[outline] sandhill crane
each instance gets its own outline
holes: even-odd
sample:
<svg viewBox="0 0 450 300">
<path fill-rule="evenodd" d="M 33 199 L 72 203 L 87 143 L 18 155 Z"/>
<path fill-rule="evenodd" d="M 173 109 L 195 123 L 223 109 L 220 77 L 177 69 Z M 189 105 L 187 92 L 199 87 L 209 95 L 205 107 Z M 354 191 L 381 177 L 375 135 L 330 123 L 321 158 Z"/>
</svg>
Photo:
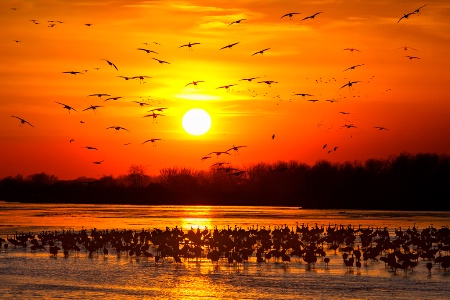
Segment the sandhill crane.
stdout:
<svg viewBox="0 0 450 300">
<path fill-rule="evenodd" d="M 105 101 L 114 100 L 115 101 L 122 98 L 121 96 L 116 96 L 118 97 L 110 97 L 106 99 L 105 100 Z"/>
<path fill-rule="evenodd" d="M 143 48 L 137 48 L 137 50 L 144 51 L 148 54 L 151 53 L 160 54 L 152 50 Z"/>
<path fill-rule="evenodd" d="M 100 106 L 96 105 L 96 106 L 91 105 L 91 106 L 83 110 L 84 111 L 91 109 L 95 112 L 93 113 L 96 113 L 97 108 L 102 107 L 104 106 Z"/>
<path fill-rule="evenodd" d="M 228 90 L 231 86 L 235 86 L 237 84 L 230 84 L 232 85 L 228 85 L 217 87 L 216 89 L 224 88 L 224 89 Z"/>
<path fill-rule="evenodd" d="M 130 79 L 139 79 L 140 81 L 141 84 L 145 79 L 146 78 L 153 78 L 149 76 L 135 76 Z"/>
<path fill-rule="evenodd" d="M 69 114 L 71 109 L 72 110 L 73 110 L 77 112 L 77 110 L 76 110 L 72 107 L 63 103 L 62 103 L 55 101 L 57 103 L 64 106 L 63 107 L 63 108 L 68 110 Z"/>
<path fill-rule="evenodd" d="M 364 64 L 360 64 L 358 65 L 354 65 L 344 70 L 345 71 L 349 70 L 353 70 L 357 67 L 362 66 L 364 66 Z"/>
<path fill-rule="evenodd" d="M 99 161 L 93 161 L 93 163 L 98 165 L 103 163 L 105 161 L 103 160 Z"/>
<path fill-rule="evenodd" d="M 236 146 L 232 145 L 234 146 L 225 151 L 227 152 L 231 150 L 233 150 L 235 152 L 239 152 L 237 151 L 241 148 L 248 147 L 246 146 Z"/>
<path fill-rule="evenodd" d="M 373 127 L 381 131 L 384 130 L 388 130 L 388 129 L 382 126 L 375 126 L 377 127 Z"/>
<path fill-rule="evenodd" d="M 88 27 L 92 26 L 94 24 L 90 23 L 85 23 L 84 25 Z"/>
<path fill-rule="evenodd" d="M 159 108 L 154 108 L 148 111 L 150 112 L 159 111 L 160 112 L 164 112 L 162 111 L 169 108 L 163 107 L 157 107 Z"/>
<path fill-rule="evenodd" d="M 289 17 L 290 20 L 292 20 L 293 15 L 297 14 L 301 14 L 297 12 L 292 12 L 290 13 L 284 14 L 284 15 L 280 17 L 280 19 L 285 17 Z"/>
<path fill-rule="evenodd" d="M 91 94 L 87 96 L 96 96 L 100 98 L 104 96 L 111 96 L 111 95 L 103 93 L 94 93 L 96 94 Z"/>
<path fill-rule="evenodd" d="M 236 45 L 240 43 L 238 42 L 234 43 L 233 43 L 225 46 L 219 49 L 220 50 L 228 48 L 231 48 Z"/>
<path fill-rule="evenodd" d="M 261 81 L 257 83 L 264 83 L 270 86 L 270 85 L 274 83 L 278 83 L 278 82 L 271 80 L 264 80 L 266 81 Z"/>
<path fill-rule="evenodd" d="M 402 50 L 406 51 L 410 49 L 416 51 L 417 51 L 417 49 L 410 47 L 406 46 L 402 46 L 404 47 L 400 47 L 396 49 L 404 49 Z"/>
<path fill-rule="evenodd" d="M 157 61 L 161 64 L 165 64 L 163 63 L 167 64 L 171 64 L 169 62 L 155 58 L 152 58 L 152 59 Z"/>
<path fill-rule="evenodd" d="M 160 140 L 162 139 L 156 138 L 152 138 L 154 139 L 150 139 L 143 142 L 142 144 L 144 144 L 148 142 L 151 142 L 153 146 L 156 146 L 156 141 Z"/>
<path fill-rule="evenodd" d="M 144 102 L 134 101 L 132 101 L 140 105 L 140 107 L 142 107 L 146 105 L 151 105 L 149 104 Z"/>
<path fill-rule="evenodd" d="M 215 154 L 216 156 L 217 157 L 221 155 L 221 154 L 225 154 L 229 155 L 231 154 L 226 151 L 213 151 L 215 152 L 211 152 L 206 155 L 208 155 Z"/>
<path fill-rule="evenodd" d="M 420 10 L 424 7 L 428 5 L 426 4 L 424 5 L 423 5 L 417 9 L 412 12 L 412 13 L 416 14 L 420 14 Z"/>
<path fill-rule="evenodd" d="M 302 21 L 309 19 L 314 19 L 317 15 L 322 13 L 323 12 L 318 12 L 310 16 L 308 16 L 306 17 L 301 20 Z"/>
<path fill-rule="evenodd" d="M 198 81 L 193 81 L 187 84 L 186 83 L 186 88 L 187 86 L 192 84 L 192 85 L 196 86 L 199 84 L 197 83 L 203 82 L 205 81 L 200 80 Z"/>
<path fill-rule="evenodd" d="M 341 89 L 345 87 L 346 86 L 348 86 L 350 89 L 353 85 L 353 84 L 361 82 L 362 81 L 350 81 L 341 87 L 339 88 Z"/>
<path fill-rule="evenodd" d="M 247 19 L 240 19 L 235 21 L 234 21 L 229 24 L 229 26 L 233 24 L 239 24 L 243 21 Z"/>
<path fill-rule="evenodd" d="M 15 116 L 11 116 L 11 117 L 19 119 L 21 123 L 21 127 L 22 126 L 25 124 L 27 124 L 34 128 L 34 126 L 32 124 L 25 120 L 19 117 Z"/>
<path fill-rule="evenodd" d="M 252 80 L 260 78 L 261 77 L 253 77 L 249 78 L 243 78 L 238 81 L 241 81 L 243 80 L 251 82 Z"/>
<path fill-rule="evenodd" d="M 338 113 L 345 115 L 350 114 L 349 112 L 342 111 Z"/>
<path fill-rule="evenodd" d="M 307 96 L 314 96 L 312 94 L 304 93 L 298 93 L 293 95 L 304 97 L 303 98 Z"/>
<path fill-rule="evenodd" d="M 98 148 L 90 146 L 84 146 L 86 147 L 82 147 L 87 149 L 90 150 L 98 150 Z"/>
<path fill-rule="evenodd" d="M 358 52 L 362 52 L 360 50 L 353 48 L 344 48 L 346 49 L 342 49 L 344 50 L 352 52 L 357 51 Z"/>
<path fill-rule="evenodd" d="M 135 79 L 133 77 L 121 76 L 117 76 L 123 78 L 126 80 Z"/>
<path fill-rule="evenodd" d="M 205 156 L 201 158 L 201 160 L 202 162 L 206 160 L 207 159 L 211 158 L 211 156 Z"/>
<path fill-rule="evenodd" d="M 75 71 L 66 71 L 62 72 L 62 73 L 74 75 L 81 74 L 83 74 L 83 72 Z"/>
<path fill-rule="evenodd" d="M 411 60 L 416 59 L 420 59 L 420 57 L 412 56 L 404 56 Z"/>
<path fill-rule="evenodd" d="M 101 59 L 104 60 L 112 67 L 114 67 L 118 72 L 118 69 L 116 65 L 112 62 L 106 59 Z"/>
<path fill-rule="evenodd" d="M 115 129 L 116 131 L 123 130 L 130 132 L 128 129 L 118 126 L 111 126 L 106 128 L 107 129 Z"/>
<path fill-rule="evenodd" d="M 252 54 L 252 56 L 256 55 L 257 54 L 261 54 L 262 56 L 264 52 L 270 49 L 271 48 L 265 48 L 265 49 L 258 51 Z"/>
<path fill-rule="evenodd" d="M 179 46 L 179 48 L 186 47 L 190 48 L 188 49 L 191 50 L 192 46 L 200 44 L 201 43 L 195 42 L 196 43 L 192 43 L 188 42 L 190 43 Z"/>
</svg>

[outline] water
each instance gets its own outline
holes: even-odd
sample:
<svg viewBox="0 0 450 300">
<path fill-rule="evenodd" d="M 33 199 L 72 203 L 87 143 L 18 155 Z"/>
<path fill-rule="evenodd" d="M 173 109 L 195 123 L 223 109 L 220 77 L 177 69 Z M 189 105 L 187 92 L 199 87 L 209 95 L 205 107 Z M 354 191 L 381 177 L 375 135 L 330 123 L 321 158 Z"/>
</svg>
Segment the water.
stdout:
<svg viewBox="0 0 450 300">
<path fill-rule="evenodd" d="M 419 264 L 413 271 L 406 274 L 402 271 L 394 273 L 385 268 L 383 262 L 369 262 L 368 266 L 348 271 L 342 262 L 342 252 L 327 251 L 327 256 L 331 259 L 328 269 L 320 258 L 315 268 L 309 269 L 303 260 L 294 257 L 288 265 L 281 262 L 256 263 L 255 256 L 241 266 L 230 265 L 224 260 L 215 265 L 205 258 L 199 261 L 187 261 L 177 264 L 170 259 L 156 265 L 153 259 L 130 257 L 123 254 L 119 257 L 112 250 L 109 255 L 95 254 L 90 258 L 84 250 L 65 259 L 61 253 L 55 259 L 46 251 L 36 252 L 17 248 L 0 252 L 0 298 L 20 297 L 26 299 L 36 298 L 87 299 L 97 298 L 122 299 L 350 299 L 450 299 L 450 272 L 445 273 L 435 265 L 430 276 L 425 266 L 426 261 L 419 260 Z M 148 230 L 181 227 L 186 231 L 192 227 L 224 228 L 237 225 L 243 228 L 261 226 L 266 228 L 286 225 L 293 228 L 304 223 L 310 226 L 336 224 L 387 228 L 390 232 L 399 227 L 406 229 L 415 225 L 420 230 L 429 226 L 439 228 L 450 225 L 450 212 L 416 212 L 337 210 L 307 210 L 285 207 L 208 207 L 186 206 L 65 205 L 25 204 L 0 202 L 0 238 L 20 231 L 38 233 L 45 230 L 59 231 L 71 229 L 77 231 L 83 228 Z"/>
</svg>

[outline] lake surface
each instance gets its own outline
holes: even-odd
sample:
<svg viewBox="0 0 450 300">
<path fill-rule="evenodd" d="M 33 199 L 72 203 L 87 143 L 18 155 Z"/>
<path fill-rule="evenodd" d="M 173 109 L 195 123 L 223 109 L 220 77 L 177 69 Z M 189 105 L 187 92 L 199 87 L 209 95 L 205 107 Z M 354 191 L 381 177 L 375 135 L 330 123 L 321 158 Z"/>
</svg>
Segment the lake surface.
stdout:
<svg viewBox="0 0 450 300">
<path fill-rule="evenodd" d="M 450 272 L 446 273 L 435 264 L 430 276 L 425 266 L 427 261 L 420 260 L 413 272 L 391 271 L 380 261 L 371 261 L 359 270 L 355 268 L 349 270 L 343 265 L 342 252 L 326 251 L 330 261 L 328 268 L 320 258 L 311 270 L 302 259 L 292 258 L 291 263 L 275 262 L 257 263 L 254 254 L 245 264 L 231 266 L 225 259 L 216 264 L 205 258 L 198 261 L 183 261 L 180 265 L 170 259 L 157 263 L 152 259 L 141 257 L 117 256 L 112 249 L 109 255 L 97 254 L 89 257 L 86 251 L 64 258 L 61 252 L 56 258 L 51 257 L 48 251 L 34 251 L 10 246 L 7 251 L 0 251 L 0 298 L 93 299 L 294 299 L 450 299 Z M 415 226 L 420 230 L 431 226 L 438 228 L 450 225 L 450 212 L 418 212 L 339 210 L 307 210 L 289 207 L 240 207 L 166 206 L 25 204 L 0 202 L 0 237 L 5 239 L 17 232 L 31 232 L 35 234 L 45 231 L 112 229 L 152 230 L 178 227 L 186 231 L 192 228 L 208 229 L 234 227 L 274 229 L 278 226 L 287 226 L 295 230 L 296 226 L 335 225 L 387 228 L 392 234 L 398 228 L 406 229 Z"/>
</svg>

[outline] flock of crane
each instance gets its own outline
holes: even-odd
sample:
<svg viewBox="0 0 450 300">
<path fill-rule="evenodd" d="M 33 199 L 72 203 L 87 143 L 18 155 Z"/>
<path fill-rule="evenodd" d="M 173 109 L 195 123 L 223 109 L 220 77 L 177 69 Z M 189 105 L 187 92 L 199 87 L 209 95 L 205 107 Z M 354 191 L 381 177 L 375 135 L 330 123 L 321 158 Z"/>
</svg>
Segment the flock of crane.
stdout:
<svg viewBox="0 0 450 300">
<path fill-rule="evenodd" d="M 200 158 L 202 162 L 214 156 L 218 157 L 221 155 L 230 155 L 230 151 L 237 153 L 239 149 L 247 146 L 233 146 L 233 147 L 223 151 L 213 151 Z M 151 118 L 155 121 L 159 117 L 164 116 L 163 112 L 168 107 L 158 107 L 150 110 L 148 114 L 143 117 Z M 106 93 L 96 93 L 88 95 L 90 97 L 105 98 L 105 101 L 116 101 L 124 98 L 120 96 L 114 97 Z M 146 75 L 132 76 L 119 75 L 118 77 L 128 80 L 139 80 L 142 84 L 147 79 L 152 77 Z M 427 4 L 403 15 L 397 22 L 408 19 L 412 16 L 420 14 L 422 10 Z M 350 80 L 341 86 L 339 90 L 347 87 L 353 90 L 353 86 L 361 82 L 361 80 Z M 308 93 L 295 93 L 294 96 L 300 96 L 310 102 L 318 102 L 318 99 L 311 99 L 312 94 Z M 189 42 L 186 44 L 181 45 L 177 48 L 187 48 L 190 52 L 194 46 L 202 45 L 198 42 Z M 61 102 L 55 101 L 70 113 L 71 111 L 78 112 L 73 106 Z M 104 105 L 91 105 L 81 111 L 92 111 L 96 113 L 98 109 L 104 107 Z M 61 72 L 64 74 L 73 75 L 85 74 L 89 70 L 79 71 L 70 70 Z M 117 131 L 124 131 L 131 132 L 126 127 L 115 125 L 105 128 Z M 30 122 L 21 117 L 15 115 L 11 117 L 18 119 L 21 125 L 28 125 L 35 128 Z M 289 18 L 291 21 L 295 15 L 299 15 L 299 12 L 289 12 L 281 16 L 280 19 Z M 313 20 L 323 12 L 318 12 L 300 19 L 302 21 Z M 111 60 L 102 58 L 110 67 L 119 72 L 119 67 Z M 251 56 L 262 55 L 272 48 L 268 47 L 251 53 Z M 142 142 L 142 144 L 151 143 L 154 147 L 161 138 L 151 138 Z M 158 52 L 147 48 L 140 47 L 136 50 L 145 52 L 147 54 L 159 54 Z M 230 49 L 238 45 L 241 42 L 235 42 L 219 48 L 219 50 Z M 365 65 L 366 64 L 355 64 L 342 71 L 352 71 Z M 270 86 L 279 82 L 272 80 L 261 80 L 257 82 Z M 238 84 L 234 83 L 220 86 L 216 88 L 228 90 Z M 228 26 L 235 26 L 248 19 L 241 18 L 228 24 Z M 191 85 L 195 87 L 200 83 L 205 82 L 202 80 L 195 80 L 186 84 L 185 87 Z M 48 22 L 48 27 L 53 27 L 58 24 L 62 24 L 65 22 L 52 20 Z M 261 77 L 248 77 L 239 79 L 239 81 L 246 81 L 250 82 Z M 150 58 L 161 64 L 171 64 L 170 62 L 153 57 Z M 361 50 L 352 47 L 342 49 L 350 52 L 361 52 Z M 132 101 L 142 107 L 149 105 L 149 103 L 142 101 Z M 341 128 L 356 128 L 355 124 L 346 124 Z M 375 126 L 374 128 L 381 131 L 389 129 L 383 126 Z M 418 51 L 411 47 L 405 46 L 400 48 L 406 51 L 411 50 Z M 245 172 L 234 168 L 234 175 L 239 175 Z M 411 60 L 420 58 L 416 56 L 407 55 L 407 58 Z M 89 150 L 98 150 L 97 147 L 89 146 L 84 146 Z M 36 25 L 42 24 L 38 20 L 32 19 L 31 22 Z M 94 164 L 101 164 L 104 160 L 93 161 Z M 335 146 L 328 153 L 334 152 L 339 146 Z M 337 101 L 334 99 L 325 100 L 331 103 Z M 83 24 L 88 27 L 94 26 L 90 23 Z M 339 112 L 342 114 L 350 114 L 347 112 Z M 271 140 L 276 139 L 274 133 Z M 152 43 L 156 45 L 161 45 L 157 42 Z M 15 40 L 16 43 L 20 43 L 20 40 Z M 15 12 L 18 8 L 12 8 Z M 71 138 L 70 143 L 75 141 Z M 150 43 L 143 43 L 148 46 Z M 85 123 L 81 120 L 80 123 Z"/>
</svg>

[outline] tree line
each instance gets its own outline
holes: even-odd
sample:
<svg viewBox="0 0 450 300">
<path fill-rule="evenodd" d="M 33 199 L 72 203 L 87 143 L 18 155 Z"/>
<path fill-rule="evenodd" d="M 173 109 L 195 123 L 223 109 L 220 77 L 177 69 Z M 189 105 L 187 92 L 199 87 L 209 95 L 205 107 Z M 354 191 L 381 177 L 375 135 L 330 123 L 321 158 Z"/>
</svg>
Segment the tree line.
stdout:
<svg viewBox="0 0 450 300">
<path fill-rule="evenodd" d="M 208 170 L 196 170 L 180 167 L 163 168 L 158 176 L 149 176 L 145 174 L 145 168 L 139 165 L 132 165 L 126 175 L 116 177 L 106 176 L 99 178 L 91 178 L 81 177 L 74 180 L 59 180 L 56 176 L 43 173 L 38 173 L 25 177 L 21 175 L 5 177 L 0 182 L 0 200 L 25 202 L 60 203 L 144 204 L 149 205 L 174 204 L 191 205 L 218 205 L 297 206 L 305 208 L 330 209 L 450 210 L 450 156 L 443 154 L 423 153 L 415 154 L 404 153 L 385 159 L 369 159 L 363 162 L 358 161 L 337 163 L 321 160 L 311 166 L 297 161 L 281 161 L 274 163 L 260 163 L 238 170 L 228 165 L 212 167 Z"/>
</svg>

